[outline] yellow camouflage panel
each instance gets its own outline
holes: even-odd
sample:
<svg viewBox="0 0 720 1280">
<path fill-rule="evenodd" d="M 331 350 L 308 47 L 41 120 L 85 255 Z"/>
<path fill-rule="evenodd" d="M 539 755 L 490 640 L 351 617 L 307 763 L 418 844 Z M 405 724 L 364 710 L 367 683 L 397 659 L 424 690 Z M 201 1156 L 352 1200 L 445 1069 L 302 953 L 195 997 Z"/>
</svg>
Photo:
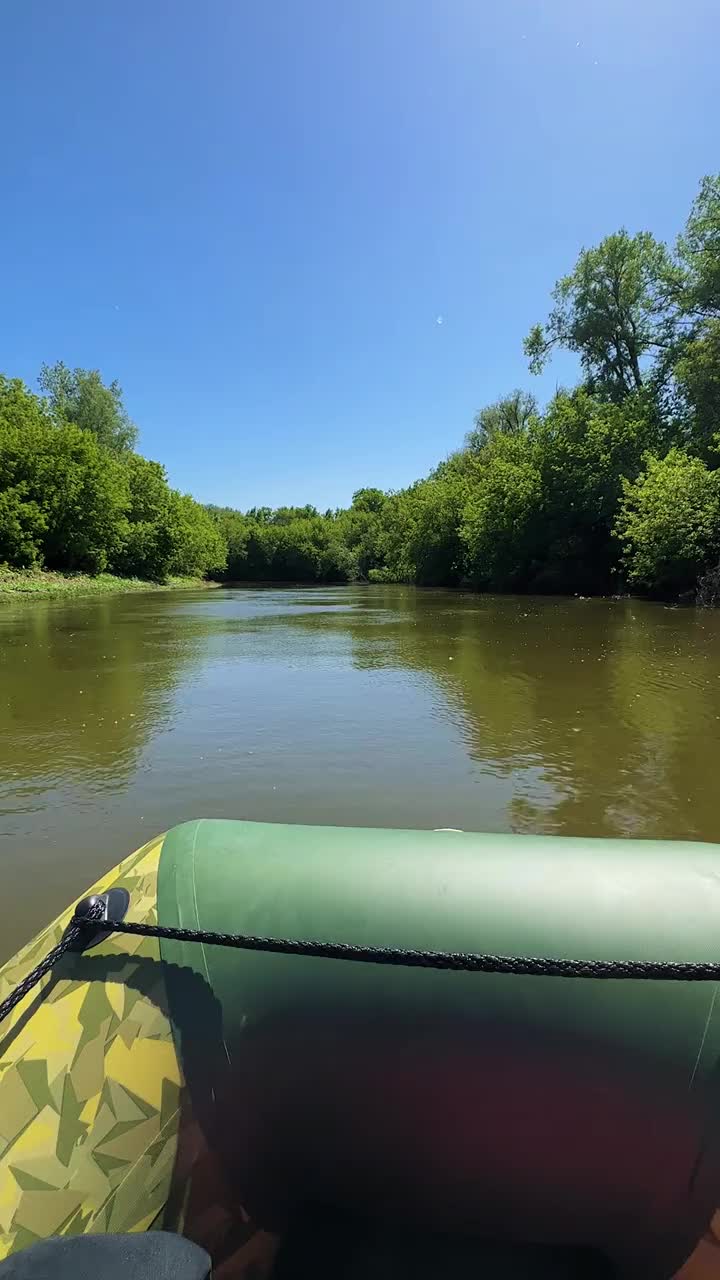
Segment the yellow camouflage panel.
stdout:
<svg viewBox="0 0 720 1280">
<path fill-rule="evenodd" d="M 20 1003 L 0 1029 L 0 1258 L 52 1234 L 142 1230 L 153 1224 L 167 1202 L 177 1152 L 181 1076 L 169 1021 L 157 940 L 115 935 L 83 955 L 66 956 L 49 977 Z M 127 858 L 91 889 L 101 893 L 113 885 L 127 889 L 133 921 L 156 923 L 158 864 L 163 841 L 160 836 Z M 73 905 L 0 970 L 0 999 L 4 998 L 59 940 L 74 909 Z"/>
</svg>

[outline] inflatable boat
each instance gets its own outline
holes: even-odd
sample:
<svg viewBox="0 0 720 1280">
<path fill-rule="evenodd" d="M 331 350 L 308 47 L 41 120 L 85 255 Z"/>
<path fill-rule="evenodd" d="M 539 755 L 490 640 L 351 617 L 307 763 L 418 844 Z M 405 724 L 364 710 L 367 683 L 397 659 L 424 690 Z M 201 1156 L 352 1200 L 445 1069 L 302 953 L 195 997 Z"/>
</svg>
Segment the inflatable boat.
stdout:
<svg viewBox="0 0 720 1280">
<path fill-rule="evenodd" d="M 535 973 L 479 973 L 215 946 L 206 941 L 105 932 L 100 926 L 86 947 L 62 955 L 0 1026 L 0 1261 L 0 1275 L 24 1275 L 22 1260 L 47 1259 L 32 1275 L 173 1276 L 212 1274 L 226 1280 L 425 1277 L 633 1276 L 720 1280 L 720 1013 L 715 982 L 539 976 Z M 720 961 L 720 847 L 700 844 L 309 827 L 203 820 L 180 826 L 132 854 L 93 887 L 113 918 L 178 929 L 439 953 L 482 953 L 598 961 Z M 0 970 L 0 1002 L 63 937 L 75 909 L 69 910 Z"/>
</svg>

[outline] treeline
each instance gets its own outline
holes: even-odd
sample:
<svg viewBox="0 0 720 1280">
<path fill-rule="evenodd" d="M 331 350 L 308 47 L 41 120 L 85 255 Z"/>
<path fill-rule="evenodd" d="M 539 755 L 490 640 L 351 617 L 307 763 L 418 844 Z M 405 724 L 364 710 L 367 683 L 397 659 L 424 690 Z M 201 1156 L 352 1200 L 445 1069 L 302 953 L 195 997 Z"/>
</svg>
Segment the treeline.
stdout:
<svg viewBox="0 0 720 1280">
<path fill-rule="evenodd" d="M 170 487 L 163 467 L 133 452 L 137 433 L 125 410 L 118 384 L 104 385 L 98 372 L 57 365 L 43 368 L 39 379 L 42 396 L 33 395 L 21 382 L 0 375 L 0 562 L 16 568 L 41 567 L 94 574 L 105 571 L 163 582 L 169 575 L 205 575 L 223 571 L 226 561 L 226 543 L 205 507 Z"/>
<path fill-rule="evenodd" d="M 531 372 L 539 372 L 558 346 L 578 354 L 583 378 L 576 388 L 560 390 L 543 410 L 528 391 L 515 391 L 480 411 L 463 447 L 438 465 L 429 476 L 396 493 L 360 488 L 348 509 L 320 513 L 312 506 L 240 511 L 202 506 L 169 488 L 163 468 L 133 452 L 136 432 L 124 409 L 118 385 L 105 386 L 97 372 L 44 367 L 37 397 L 17 382 L 0 379 L 0 563 L 127 573 L 160 579 L 172 573 L 202 573 L 235 581 L 400 581 L 428 585 L 464 585 L 499 591 L 609 592 L 628 588 L 665 596 L 696 595 L 702 602 L 720 602 L 720 176 L 704 178 L 683 232 L 671 247 L 646 232 L 619 231 L 581 253 L 570 274 L 557 281 L 548 320 L 533 327 L 524 344 Z"/>
<path fill-rule="evenodd" d="M 312 508 L 212 512 L 228 543 L 227 577 L 238 579 L 275 579 L 403 581 L 429 585 L 464 584 L 490 590 L 600 592 L 629 588 L 667 596 L 695 593 L 710 603 L 720 592 L 720 176 L 703 180 L 683 233 L 672 248 L 645 232 L 631 235 L 623 229 L 581 253 L 571 273 L 557 282 L 547 323 L 533 327 L 524 344 L 532 372 L 539 372 L 557 346 L 578 353 L 582 371 L 581 385 L 557 393 L 543 412 L 530 392 L 515 391 L 479 412 L 463 448 L 445 460 L 426 478 L 395 494 L 361 488 L 349 509 L 319 514 Z"/>
</svg>

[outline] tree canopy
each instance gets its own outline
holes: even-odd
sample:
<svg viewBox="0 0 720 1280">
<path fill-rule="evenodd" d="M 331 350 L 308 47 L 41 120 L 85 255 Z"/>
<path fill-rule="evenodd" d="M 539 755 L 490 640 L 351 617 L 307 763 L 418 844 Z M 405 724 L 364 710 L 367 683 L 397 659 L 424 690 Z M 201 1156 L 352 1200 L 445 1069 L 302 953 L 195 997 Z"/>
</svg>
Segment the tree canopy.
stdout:
<svg viewBox="0 0 720 1280">
<path fill-rule="evenodd" d="M 137 436 L 117 382 L 105 383 L 99 371 L 44 364 L 36 396 L 18 380 L 0 376 L 0 563 L 133 574 L 160 581 L 175 573 L 210 574 L 228 581 L 409 582 L 420 586 L 459 585 L 488 590 L 602 591 L 635 590 L 674 596 L 698 592 L 704 602 L 720 597 L 720 176 L 704 177 L 684 228 L 671 247 L 647 232 L 620 229 L 583 252 L 554 288 L 549 316 L 524 339 L 531 371 L 539 371 L 558 346 L 576 353 L 581 370 L 577 387 L 558 391 L 543 408 L 529 389 L 517 388 L 480 409 L 462 447 L 439 462 L 428 475 L 393 493 L 368 486 L 355 490 L 349 507 L 320 513 L 313 504 L 241 510 L 204 506 L 171 488 L 164 467 L 135 452 Z"/>
<path fill-rule="evenodd" d="M 633 482 L 625 481 L 623 498 L 616 521 L 616 531 L 622 542 L 624 561 L 631 584 L 672 594 L 681 591 L 690 582 L 695 581 L 716 562 L 720 551 L 720 472 L 708 470 L 701 460 L 674 448 L 662 459 L 648 457 L 646 470 Z"/>
<path fill-rule="evenodd" d="M 679 236 L 677 246 L 678 257 L 684 272 L 681 279 L 683 289 L 682 308 L 688 314 L 702 320 L 708 317 L 720 317 L 720 174 L 704 177 L 701 183 L 699 192 L 694 202 L 683 234 Z"/>
<path fill-rule="evenodd" d="M 171 574 L 203 574 L 224 568 L 227 547 L 206 508 L 169 488 L 164 469 L 127 449 L 103 444 L 102 434 L 67 419 L 47 402 L 32 394 L 20 381 L 0 377 L 0 561 L 16 567 L 45 566 L 49 568 L 96 573 L 104 570 L 161 581 Z"/>
<path fill-rule="evenodd" d="M 539 413 L 536 398 L 529 392 L 517 388 L 507 396 L 482 409 L 476 414 L 473 428 L 466 438 L 466 447 L 474 452 L 478 452 L 498 434 L 520 436 L 526 433 L 532 420 Z"/>
<path fill-rule="evenodd" d="M 545 324 L 534 325 L 524 343 L 532 372 L 540 372 L 554 347 L 563 346 L 578 354 L 589 390 L 617 402 L 644 385 L 646 359 L 663 350 L 672 340 L 675 321 L 674 297 L 682 274 L 665 246 L 646 231 L 630 236 L 624 228 L 604 239 L 598 246 L 582 251 L 571 273 L 558 280 L 553 292 L 554 305 Z"/>
<path fill-rule="evenodd" d="M 98 370 L 70 369 L 61 361 L 51 366 L 43 364 L 38 380 L 40 388 L 48 398 L 50 411 L 59 425 L 70 423 L 95 435 L 100 445 L 113 452 L 123 452 L 134 448 L 138 433 L 124 406 L 121 388 L 116 380 L 105 386 Z"/>
</svg>

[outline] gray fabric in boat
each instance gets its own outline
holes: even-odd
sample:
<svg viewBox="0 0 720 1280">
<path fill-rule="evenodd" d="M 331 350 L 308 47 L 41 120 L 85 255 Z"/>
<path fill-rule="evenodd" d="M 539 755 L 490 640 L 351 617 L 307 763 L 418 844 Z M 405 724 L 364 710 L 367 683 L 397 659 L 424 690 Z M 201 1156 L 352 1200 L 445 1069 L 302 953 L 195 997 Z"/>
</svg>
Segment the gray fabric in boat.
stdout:
<svg viewBox="0 0 720 1280">
<path fill-rule="evenodd" d="M 182 1237 L 165 1232 L 152 1232 L 122 1235 L 92 1235 L 50 1238 L 11 1256 L 0 1264 L 0 1280 L 208 1280 L 211 1274 L 211 1260 L 203 1249 Z"/>
</svg>

